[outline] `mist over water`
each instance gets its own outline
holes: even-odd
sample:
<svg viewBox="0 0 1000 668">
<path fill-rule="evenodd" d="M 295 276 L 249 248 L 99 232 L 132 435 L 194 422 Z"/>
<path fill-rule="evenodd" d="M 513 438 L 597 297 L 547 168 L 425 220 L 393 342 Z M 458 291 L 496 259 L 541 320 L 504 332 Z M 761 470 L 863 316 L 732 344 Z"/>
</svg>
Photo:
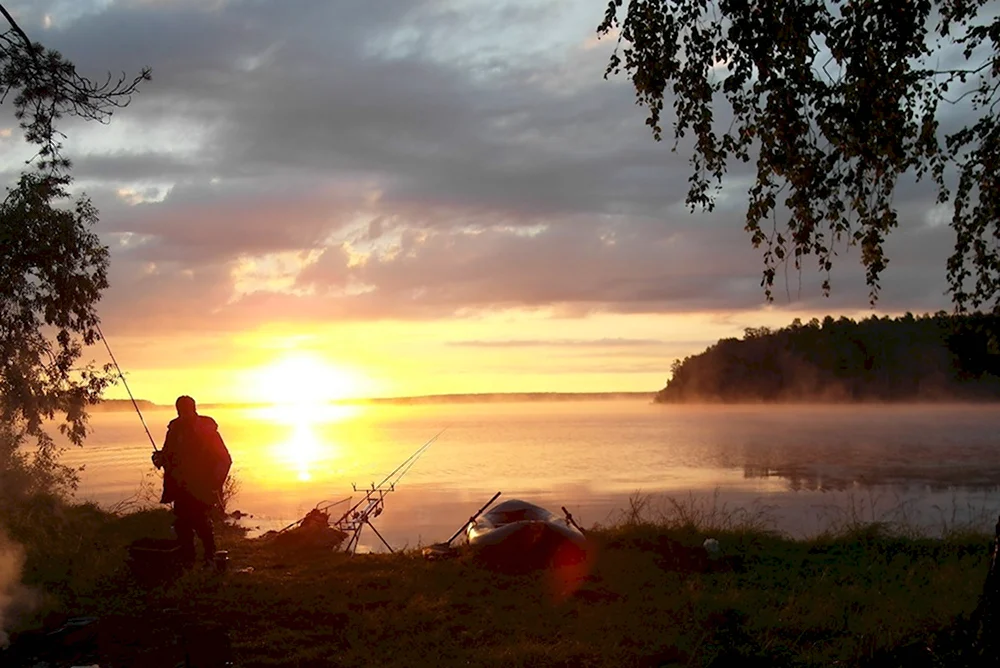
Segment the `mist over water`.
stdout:
<svg viewBox="0 0 1000 668">
<path fill-rule="evenodd" d="M 240 491 L 234 507 L 254 515 L 247 525 L 259 531 L 287 526 L 319 502 L 354 496 L 352 482 L 361 488 L 377 482 L 441 429 L 448 427 L 387 498 L 385 512 L 374 524 L 394 547 L 432 543 L 449 537 L 477 507 L 501 490 L 504 498 L 524 498 L 558 511 L 564 505 L 586 525 L 610 522 L 636 492 L 653 496 L 652 510 L 669 507 L 667 495 L 707 510 L 748 509 L 767 518 L 774 528 L 795 535 L 808 535 L 844 523 L 860 521 L 902 522 L 933 533 L 969 523 L 989 531 L 1000 508 L 1000 411 L 989 405 L 817 405 L 663 406 L 635 400 L 343 407 L 309 411 L 302 409 L 216 409 L 203 411 L 216 419 L 232 453 Z M 84 448 L 68 451 L 67 463 L 86 465 L 78 497 L 109 505 L 134 495 L 142 482 L 158 484 L 149 461 L 150 447 L 135 413 L 95 413 L 93 436 Z M 161 439 L 173 411 L 153 411 L 145 415 L 155 438 Z M 361 542 L 377 549 L 374 535 Z"/>
</svg>

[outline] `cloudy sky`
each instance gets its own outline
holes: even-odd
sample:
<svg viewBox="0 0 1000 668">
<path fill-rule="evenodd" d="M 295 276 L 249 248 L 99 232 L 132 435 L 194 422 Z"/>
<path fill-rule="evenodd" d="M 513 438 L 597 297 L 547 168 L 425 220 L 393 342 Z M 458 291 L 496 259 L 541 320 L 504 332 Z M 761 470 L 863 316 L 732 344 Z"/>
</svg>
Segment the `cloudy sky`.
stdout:
<svg viewBox="0 0 1000 668">
<path fill-rule="evenodd" d="M 186 392 L 204 401 L 270 400 L 300 373 L 334 394 L 405 395 L 448 392 L 654 390 L 664 385 L 671 361 L 751 326 L 788 324 L 793 317 L 869 314 L 858 250 L 845 251 L 833 276 L 834 295 L 824 299 L 813 269 L 781 277 L 776 302 L 766 306 L 760 284 L 761 261 L 743 229 L 747 172 L 735 169 L 714 213 L 691 214 L 684 205 L 689 156 L 652 140 L 627 81 L 602 77 L 613 43 L 595 38 L 605 2 L 592 0 L 25 0 L 6 4 L 33 38 L 59 50 L 89 76 L 152 67 L 153 79 L 107 126 L 69 121 L 63 127 L 77 182 L 102 212 L 98 231 L 112 250 L 111 284 L 101 307 L 104 329 L 137 395 L 164 402 Z M 943 272 L 951 237 L 927 189 L 904 188 L 897 198 L 904 226 L 892 236 L 879 313 L 948 309 Z M 0 156 L 9 181 L 27 155 L 15 132 L 0 132 Z"/>
</svg>

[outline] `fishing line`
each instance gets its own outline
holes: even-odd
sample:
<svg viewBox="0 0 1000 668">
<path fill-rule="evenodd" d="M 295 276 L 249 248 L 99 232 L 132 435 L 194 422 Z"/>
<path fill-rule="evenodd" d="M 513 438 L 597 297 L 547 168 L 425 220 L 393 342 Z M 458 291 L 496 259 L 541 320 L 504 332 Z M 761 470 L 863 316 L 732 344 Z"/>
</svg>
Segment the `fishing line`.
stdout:
<svg viewBox="0 0 1000 668">
<path fill-rule="evenodd" d="M 450 427 L 446 426 L 439 432 L 419 448 L 398 466 L 377 485 L 373 482 L 371 488 L 359 489 L 354 485 L 355 491 L 364 493 L 365 497 L 351 507 L 337 520 L 336 524 L 347 521 L 353 516 L 359 515 L 358 509 L 367 504 L 367 509 L 360 514 L 367 514 L 374 507 L 380 504 L 385 494 L 392 491 L 394 485 L 419 458 L 422 453 L 428 449 L 433 442 Z M 388 486 L 388 489 L 384 489 L 388 481 L 405 468 Z M 372 494 L 379 494 L 377 498 Z M 292 525 L 303 521 L 299 520 Z"/>
<path fill-rule="evenodd" d="M 107 339 L 101 330 L 99 323 L 95 323 L 96 329 L 107 350 L 114 365 L 117 370 L 134 408 L 139 416 L 142 425 L 155 453 L 159 450 L 146 424 L 143 416 L 136 401 L 133 396 L 122 371 L 110 347 Z"/>
<path fill-rule="evenodd" d="M 419 458 L 418 456 L 411 459 L 411 460 L 395 479 L 392 484 L 398 483 L 407 472 L 409 471 Z M 420 454 L 429 447 L 430 443 L 429 443 L 422 449 Z M 436 437 L 430 442 L 432 443 L 438 437 Z"/>
<path fill-rule="evenodd" d="M 398 472 L 405 467 L 412 466 L 416 459 L 449 428 L 450 425 L 445 427 L 422 446 L 382 480 L 375 488 L 380 488 Z"/>
<path fill-rule="evenodd" d="M 348 496 L 338 501 L 332 501 L 324 500 L 317 503 L 314 509 L 324 511 L 332 507 L 346 503 L 350 501 L 352 497 Z"/>
</svg>

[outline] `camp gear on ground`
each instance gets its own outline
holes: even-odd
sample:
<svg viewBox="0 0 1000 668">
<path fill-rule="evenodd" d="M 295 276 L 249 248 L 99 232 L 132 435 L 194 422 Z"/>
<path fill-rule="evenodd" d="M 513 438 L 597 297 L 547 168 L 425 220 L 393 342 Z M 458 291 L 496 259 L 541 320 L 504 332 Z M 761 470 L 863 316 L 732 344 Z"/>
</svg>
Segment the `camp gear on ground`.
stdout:
<svg viewBox="0 0 1000 668">
<path fill-rule="evenodd" d="M 330 525 L 330 515 L 326 510 L 318 507 L 311 510 L 307 515 L 297 522 L 279 531 L 266 533 L 261 538 L 267 540 L 273 540 L 275 545 L 284 549 L 306 549 L 315 548 L 336 550 L 342 544 L 347 537 L 347 533 Z"/>
<path fill-rule="evenodd" d="M 179 541 L 172 539 L 141 538 L 131 543 L 127 548 L 129 569 L 135 578 L 142 583 L 151 584 L 173 578 L 180 574 L 182 570 L 181 550 Z"/>
</svg>

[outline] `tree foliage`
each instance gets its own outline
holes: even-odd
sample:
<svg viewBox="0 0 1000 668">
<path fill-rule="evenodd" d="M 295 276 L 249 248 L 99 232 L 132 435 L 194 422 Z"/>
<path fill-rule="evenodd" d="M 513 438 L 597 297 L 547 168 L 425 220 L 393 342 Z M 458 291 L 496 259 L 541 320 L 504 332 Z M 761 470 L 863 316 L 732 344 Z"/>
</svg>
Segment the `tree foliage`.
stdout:
<svg viewBox="0 0 1000 668">
<path fill-rule="evenodd" d="M 748 328 L 743 339 L 723 339 L 700 354 L 674 363 L 672 379 L 657 396 L 657 401 L 748 401 L 887 400 L 1000 398 L 1000 316 L 980 313 L 951 315 L 940 313 L 916 318 L 910 314 L 896 319 L 873 317 L 857 322 L 848 318 L 816 320 L 803 324 L 797 318 L 790 326 L 773 331 L 767 328 Z"/>
<path fill-rule="evenodd" d="M 745 227 L 755 248 L 763 248 L 764 269 L 761 283 L 770 301 L 777 267 L 790 261 L 799 270 L 805 258 L 814 257 L 825 276 L 823 290 L 829 294 L 831 268 L 839 247 L 858 245 L 873 305 L 877 299 L 881 276 L 888 262 L 883 243 L 899 222 L 893 197 L 902 176 L 929 179 L 936 187 L 938 203 L 951 206 L 956 243 L 947 264 L 948 287 L 958 310 L 986 305 L 1000 309 L 1000 126 L 996 114 L 1000 84 L 1000 15 L 987 0 L 659 0 L 610 1 L 598 34 L 618 34 L 618 45 L 609 62 L 607 75 L 625 70 L 635 88 L 637 103 L 648 108 L 647 122 L 657 140 L 662 139 L 666 104 L 672 104 L 674 147 L 690 134 L 693 140 L 688 206 L 710 209 L 732 162 L 755 162 L 756 174 L 750 187 Z M 971 122 L 950 127 L 949 115 L 971 118 Z"/>
<path fill-rule="evenodd" d="M 109 370 L 77 365 L 83 347 L 98 340 L 98 316 L 95 308 L 107 284 L 108 250 L 91 229 L 98 215 L 87 196 L 71 197 L 70 161 L 61 154 L 63 136 L 56 128 L 58 120 L 68 114 L 105 123 L 114 109 L 128 104 L 139 83 L 149 78 L 148 69 L 135 78 L 94 82 L 78 74 L 73 65 L 58 53 L 31 41 L 1 4 L 0 11 L 11 27 L 0 36 L 0 101 L 10 99 L 25 140 L 38 151 L 0 205 L 0 438 L 0 487 L 9 490 L 15 477 L 32 489 L 57 489 L 74 483 L 73 472 L 57 463 L 58 448 L 43 427 L 44 421 L 63 416 L 62 429 L 72 443 L 81 444 L 86 432 L 86 407 L 96 401 L 111 378 Z M 26 437 L 33 438 L 38 446 L 30 456 L 20 446 Z"/>
</svg>

